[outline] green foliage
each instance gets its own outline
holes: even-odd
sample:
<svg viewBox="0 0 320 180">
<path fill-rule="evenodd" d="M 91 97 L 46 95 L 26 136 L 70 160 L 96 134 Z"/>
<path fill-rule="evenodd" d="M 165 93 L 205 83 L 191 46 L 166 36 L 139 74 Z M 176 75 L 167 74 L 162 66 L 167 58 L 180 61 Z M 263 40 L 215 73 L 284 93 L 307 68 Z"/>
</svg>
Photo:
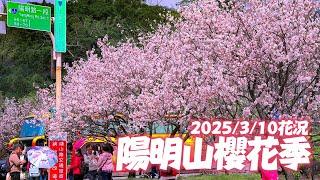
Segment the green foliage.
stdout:
<svg viewBox="0 0 320 180">
<path fill-rule="evenodd" d="M 0 89 L 4 94 L 6 96 L 13 97 L 11 96 L 21 97 L 25 96 L 32 92 L 34 88 L 34 85 L 39 85 L 43 86 L 47 82 L 49 82 L 49 74 L 46 73 L 47 69 L 50 69 L 50 56 L 51 48 L 49 36 L 48 37 L 45 33 L 27 30 L 13 29 L 10 28 L 7 35 L 0 35 Z"/>
<path fill-rule="evenodd" d="M 156 6 L 149 6 L 143 3 L 139 0 L 79 0 L 76 2 L 69 2 L 67 8 L 67 46 L 68 51 L 64 56 L 64 62 L 69 63 L 85 57 L 88 50 L 95 48 L 97 39 L 102 38 L 108 33 L 110 43 L 114 45 L 128 38 L 137 38 L 139 33 L 152 31 L 158 24 L 164 22 L 165 18 L 158 13 L 165 14 L 169 10 Z M 0 35 L 0 92 L 7 97 L 15 97 L 19 98 L 29 96 L 33 96 L 35 92 L 35 86 L 40 87 L 46 87 L 54 82 L 50 78 L 51 41 L 47 33 L 20 29 L 8 28 L 7 35 Z"/>
<path fill-rule="evenodd" d="M 168 11 L 161 7 L 153 6 L 149 6 L 143 3 L 139 0 L 94 0 L 80 0 L 77 2 L 71 3 L 68 7 L 68 47 L 69 53 L 65 58 L 65 62 L 71 62 L 79 58 L 86 56 L 86 51 L 96 47 L 96 40 L 103 37 L 107 34 L 109 38 L 109 44 L 115 45 L 119 42 L 127 39 L 125 38 L 137 38 L 139 33 L 152 31 L 158 24 L 163 22 L 166 20 L 158 14 L 164 14 Z"/>
</svg>

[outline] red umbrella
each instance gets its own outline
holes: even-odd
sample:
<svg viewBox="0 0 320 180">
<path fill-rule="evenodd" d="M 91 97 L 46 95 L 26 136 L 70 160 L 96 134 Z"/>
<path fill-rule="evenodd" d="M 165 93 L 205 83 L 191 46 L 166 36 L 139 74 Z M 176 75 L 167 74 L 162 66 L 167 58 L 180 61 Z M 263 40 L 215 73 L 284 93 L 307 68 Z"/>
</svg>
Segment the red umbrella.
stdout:
<svg viewBox="0 0 320 180">
<path fill-rule="evenodd" d="M 86 143 L 86 139 L 84 138 L 82 138 L 76 141 L 75 142 L 73 146 L 74 151 L 75 150 L 79 149 Z"/>
</svg>

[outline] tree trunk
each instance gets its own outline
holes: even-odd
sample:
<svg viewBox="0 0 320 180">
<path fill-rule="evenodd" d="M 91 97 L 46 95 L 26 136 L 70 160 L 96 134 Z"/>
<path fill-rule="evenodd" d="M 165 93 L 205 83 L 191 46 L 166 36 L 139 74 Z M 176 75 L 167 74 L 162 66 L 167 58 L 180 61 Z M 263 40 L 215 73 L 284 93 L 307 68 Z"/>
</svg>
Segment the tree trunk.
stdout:
<svg viewBox="0 0 320 180">
<path fill-rule="evenodd" d="M 180 125 L 176 125 L 175 128 L 170 135 L 170 138 L 173 138 L 179 130 L 180 129 Z"/>
<path fill-rule="evenodd" d="M 148 123 L 150 132 L 149 131 L 149 135 L 151 138 L 153 134 L 152 130 L 153 132 L 153 122 L 150 122 Z"/>
</svg>

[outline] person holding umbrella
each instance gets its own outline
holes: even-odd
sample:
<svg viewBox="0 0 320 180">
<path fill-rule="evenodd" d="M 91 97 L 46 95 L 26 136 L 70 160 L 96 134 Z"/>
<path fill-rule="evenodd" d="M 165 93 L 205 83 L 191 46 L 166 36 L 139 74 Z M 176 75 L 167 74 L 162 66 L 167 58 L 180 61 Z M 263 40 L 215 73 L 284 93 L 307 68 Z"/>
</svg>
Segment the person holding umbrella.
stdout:
<svg viewBox="0 0 320 180">
<path fill-rule="evenodd" d="M 90 178 L 89 179 L 95 180 L 97 176 L 97 172 L 98 166 L 97 167 L 98 159 L 98 155 L 97 157 L 93 151 L 93 149 L 92 145 L 88 145 L 86 148 L 86 154 L 84 156 L 84 161 L 87 166 L 88 164 L 88 173 Z"/>
<path fill-rule="evenodd" d="M 29 164 L 29 180 L 40 180 L 40 176 L 41 176 L 40 172 L 40 168 L 37 167 L 30 163 Z"/>
<path fill-rule="evenodd" d="M 47 179 L 47 176 L 46 169 L 50 169 L 51 168 L 58 162 L 58 158 L 56 152 L 46 146 L 37 146 L 30 148 L 27 153 L 28 158 L 30 165 L 29 174 L 32 179 L 36 179 L 45 180 Z"/>
<path fill-rule="evenodd" d="M 30 163 L 34 166 L 38 168 L 49 169 L 53 167 L 58 161 L 58 158 L 56 152 L 52 150 L 48 147 L 44 147 L 36 146 L 34 147 L 32 147 L 27 153 L 28 159 Z"/>
<path fill-rule="evenodd" d="M 71 160 L 71 164 L 68 168 L 69 172 L 71 169 L 73 172 L 73 176 L 75 180 L 82 180 L 83 178 L 83 173 L 81 169 L 82 169 L 83 162 L 84 160 L 83 161 L 83 156 L 81 150 L 82 149 L 77 149 L 75 153 L 75 157 L 74 155 Z"/>
</svg>

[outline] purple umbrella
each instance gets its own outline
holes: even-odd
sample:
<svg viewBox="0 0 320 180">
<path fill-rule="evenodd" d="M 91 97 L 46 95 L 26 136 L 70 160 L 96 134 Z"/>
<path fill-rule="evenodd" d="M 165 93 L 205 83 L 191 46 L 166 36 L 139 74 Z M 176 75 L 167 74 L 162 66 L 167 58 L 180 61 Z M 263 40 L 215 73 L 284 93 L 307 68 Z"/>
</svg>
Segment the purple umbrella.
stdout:
<svg viewBox="0 0 320 180">
<path fill-rule="evenodd" d="M 49 147 L 43 146 L 45 147 L 36 146 L 34 147 L 32 147 L 29 151 L 28 149 L 27 155 L 29 162 L 36 167 L 40 168 L 44 168 L 48 169 L 54 166 L 58 161 L 57 155 L 55 151 L 51 150 Z"/>
</svg>

